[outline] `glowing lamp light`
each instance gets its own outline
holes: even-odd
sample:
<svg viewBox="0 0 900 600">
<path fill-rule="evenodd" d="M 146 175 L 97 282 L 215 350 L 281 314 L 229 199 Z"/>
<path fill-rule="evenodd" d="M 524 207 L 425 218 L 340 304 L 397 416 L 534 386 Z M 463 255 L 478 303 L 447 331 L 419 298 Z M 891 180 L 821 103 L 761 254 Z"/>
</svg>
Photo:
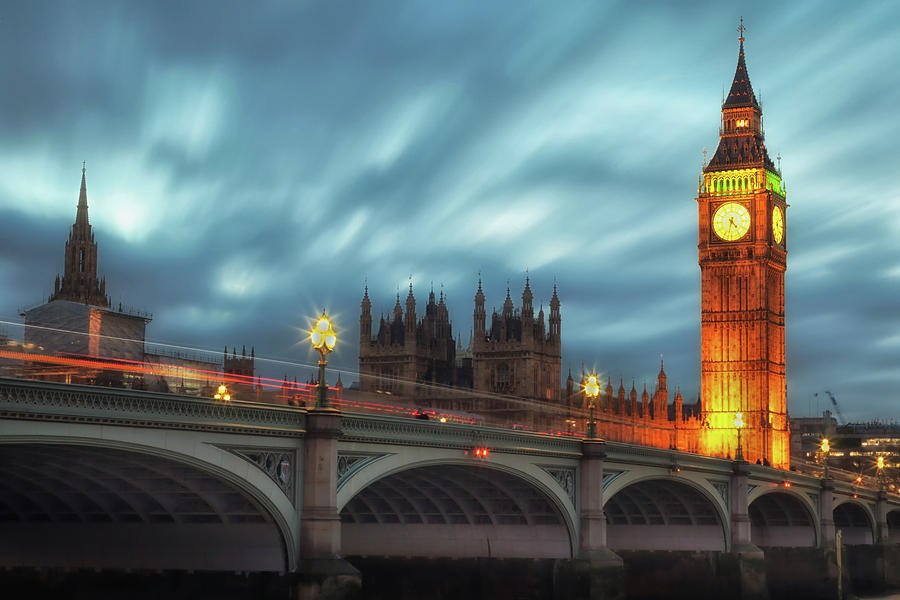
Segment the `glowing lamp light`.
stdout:
<svg viewBox="0 0 900 600">
<path fill-rule="evenodd" d="M 784 485 L 785 488 L 789 488 L 791 487 L 791 483 L 788 481 L 784 481 L 783 485 Z"/>
<path fill-rule="evenodd" d="M 332 352 L 336 344 L 336 336 L 331 323 L 323 310 L 322 316 L 317 321 L 313 329 L 310 334 L 310 340 L 314 348 L 323 355 Z"/>
<path fill-rule="evenodd" d="M 878 458 L 877 456 L 877 461 L 876 465 L 879 470 L 881 470 L 885 468 L 885 466 L 884 457 L 879 456 Z"/>
<path fill-rule="evenodd" d="M 590 416 L 585 437 L 592 439 L 596 438 L 596 424 L 594 418 L 595 401 L 600 392 L 600 387 L 597 375 L 592 373 L 584 379 L 582 385 L 585 396 L 589 399 Z"/>
<path fill-rule="evenodd" d="M 478 458 L 484 459 L 488 457 L 489 452 L 488 448 L 475 448 L 474 451 L 475 456 Z"/>
<path fill-rule="evenodd" d="M 821 445 L 820 447 L 822 452 L 827 453 L 830 451 L 830 444 L 829 440 L 826 438 L 822 440 Z"/>
<path fill-rule="evenodd" d="M 857 484 L 861 484 L 863 483 L 863 479 L 862 476 L 857 476 L 855 480 L 855 481 Z"/>
<path fill-rule="evenodd" d="M 317 408 L 328 408 L 327 387 L 325 380 L 325 369 L 327 362 L 325 357 L 334 350 L 337 340 L 332 324 L 328 318 L 324 309 L 322 315 L 317 319 L 313 328 L 310 334 L 310 341 L 314 349 L 320 354 L 319 367 L 319 379 L 317 388 L 316 405 Z"/>
<path fill-rule="evenodd" d="M 217 400 L 230 401 L 231 397 L 228 392 L 227 388 L 224 384 L 218 386 L 217 391 L 213 398 Z"/>
<path fill-rule="evenodd" d="M 744 427 L 744 422 L 742 418 L 742 414 L 741 412 L 737 412 L 735 413 L 734 426 L 735 428 L 740 429 Z"/>
</svg>

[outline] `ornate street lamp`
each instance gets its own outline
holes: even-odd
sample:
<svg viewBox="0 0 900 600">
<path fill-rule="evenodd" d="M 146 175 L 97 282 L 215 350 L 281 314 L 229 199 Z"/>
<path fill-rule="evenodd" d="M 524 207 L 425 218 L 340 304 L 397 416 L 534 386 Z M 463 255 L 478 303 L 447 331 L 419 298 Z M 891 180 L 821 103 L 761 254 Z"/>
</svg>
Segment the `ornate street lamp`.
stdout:
<svg viewBox="0 0 900 600">
<path fill-rule="evenodd" d="M 594 415 L 595 401 L 599 394 L 600 390 L 598 379 L 596 374 L 590 374 L 583 382 L 583 388 L 585 395 L 589 400 L 590 417 L 588 424 L 586 437 L 590 439 L 596 438 L 596 425 Z"/>
<path fill-rule="evenodd" d="M 827 479 L 828 477 L 828 458 L 830 450 L 830 443 L 827 438 L 823 438 L 821 442 L 820 449 L 823 454 L 824 468 L 824 478 Z"/>
<path fill-rule="evenodd" d="M 227 387 L 223 384 L 219 385 L 216 393 L 213 397 L 217 400 L 222 400 L 227 402 L 231 400 L 231 396 L 228 392 Z"/>
<path fill-rule="evenodd" d="M 327 364 L 325 358 L 328 353 L 332 352 L 336 344 L 336 335 L 332 326 L 323 308 L 323 314 L 318 318 L 314 327 L 310 334 L 310 340 L 313 347 L 320 355 L 320 359 L 318 363 L 319 369 L 319 377 L 317 389 L 317 395 L 316 408 L 328 408 L 327 387 L 325 380 L 325 368 Z"/>
<path fill-rule="evenodd" d="M 884 457 L 880 456 L 876 460 L 877 473 L 879 484 L 879 491 L 884 491 L 884 470 L 885 466 Z"/>
<path fill-rule="evenodd" d="M 738 443 L 736 455 L 736 460 L 743 461 L 744 459 L 742 452 L 742 441 L 741 434 L 744 423 L 741 412 L 736 412 L 735 417 L 733 423 L 737 431 L 738 437 Z"/>
</svg>

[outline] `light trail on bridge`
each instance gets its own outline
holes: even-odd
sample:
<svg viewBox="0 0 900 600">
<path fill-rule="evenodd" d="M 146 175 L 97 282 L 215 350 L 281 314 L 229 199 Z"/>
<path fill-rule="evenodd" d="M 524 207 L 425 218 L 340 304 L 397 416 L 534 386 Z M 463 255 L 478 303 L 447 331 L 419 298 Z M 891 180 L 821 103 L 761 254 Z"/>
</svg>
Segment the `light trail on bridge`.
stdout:
<svg viewBox="0 0 900 600">
<path fill-rule="evenodd" d="M 343 398 L 336 387 L 330 386 L 331 403 L 347 410 L 422 418 L 427 417 L 454 423 L 485 424 L 549 435 L 580 436 L 588 417 L 588 409 L 584 407 L 583 391 L 579 389 L 569 405 L 557 405 L 516 396 L 458 388 L 395 377 L 394 381 L 399 384 L 410 383 L 423 391 L 425 398 L 419 398 L 415 406 L 385 401 L 391 397 L 390 392 L 378 393 L 386 400 Z M 268 377 L 244 375 L 157 362 L 72 353 L 54 355 L 8 350 L 0 350 L 0 358 L 56 365 L 66 367 L 128 373 L 135 376 L 149 375 L 180 380 L 197 382 L 198 391 L 220 383 L 238 385 L 257 386 L 274 394 L 275 403 L 307 405 L 315 399 L 315 385 Z M 89 333 L 57 327 L 29 325 L 1 319 L 0 324 L 41 330 L 62 335 L 94 337 L 152 348 L 164 348 L 210 357 L 208 361 L 177 356 L 170 358 L 198 362 L 218 362 L 223 352 L 194 346 L 96 333 Z M 516 416 L 530 411 L 566 424 L 566 429 L 539 427 L 521 422 Z M 300 369 L 316 370 L 317 364 L 255 355 L 254 360 L 260 363 Z M 478 402 L 478 409 L 473 411 L 456 411 L 427 406 L 429 396 L 436 396 L 436 402 Z M 630 415 L 600 411 L 597 417 L 600 424 L 633 426 L 634 422 Z M 362 378 L 371 376 L 340 369 L 327 369 L 334 373 Z"/>
</svg>

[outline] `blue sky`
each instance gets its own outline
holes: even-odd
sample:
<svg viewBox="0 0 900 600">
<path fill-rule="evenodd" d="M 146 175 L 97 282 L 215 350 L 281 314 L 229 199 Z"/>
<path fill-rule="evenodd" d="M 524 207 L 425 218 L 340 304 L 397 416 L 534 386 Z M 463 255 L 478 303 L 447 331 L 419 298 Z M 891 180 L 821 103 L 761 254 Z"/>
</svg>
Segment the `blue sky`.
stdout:
<svg viewBox="0 0 900 600">
<path fill-rule="evenodd" d="M 737 58 L 737 18 L 744 15 L 748 73 L 763 107 L 769 155 L 781 155 L 788 196 L 787 334 L 789 407 L 795 415 L 817 408 L 813 393 L 830 388 L 850 419 L 900 419 L 900 192 L 897 184 L 900 129 L 900 6 L 889 2 L 755 3 L 477 2 L 37 2 L 4 2 L 0 17 L 0 320 L 17 322 L 19 309 L 38 304 L 51 290 L 75 212 L 82 159 L 87 161 L 90 212 L 111 299 L 154 313 L 149 339 L 218 351 L 223 345 L 255 345 L 258 355 L 311 365 L 313 358 L 299 332 L 323 305 L 335 314 L 344 342 L 329 364 L 352 372 L 356 368 L 359 303 L 366 278 L 376 313 L 389 310 L 411 275 L 421 308 L 431 285 L 444 286 L 455 331 L 468 340 L 478 273 L 482 273 L 489 307 L 503 304 L 508 279 L 517 300 L 528 268 L 537 303 L 548 301 L 556 278 L 562 303 L 563 370 L 586 364 L 627 383 L 653 382 L 662 352 L 670 379 L 690 400 L 698 396 L 699 326 L 696 189 L 704 149 L 716 148 L 722 90 L 730 85 Z M 307 377 L 309 369 L 267 365 L 266 375 Z"/>
</svg>

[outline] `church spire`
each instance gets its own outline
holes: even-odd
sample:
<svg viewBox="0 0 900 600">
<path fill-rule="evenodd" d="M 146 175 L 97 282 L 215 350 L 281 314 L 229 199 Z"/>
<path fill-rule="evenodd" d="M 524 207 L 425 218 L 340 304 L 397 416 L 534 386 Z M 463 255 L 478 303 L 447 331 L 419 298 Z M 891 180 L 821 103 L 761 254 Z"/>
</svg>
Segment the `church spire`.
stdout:
<svg viewBox="0 0 900 600">
<path fill-rule="evenodd" d="M 54 286 L 54 293 L 49 300 L 63 300 L 104 307 L 108 307 L 109 303 L 105 293 L 105 283 L 100 280 L 97 275 L 98 256 L 97 245 L 94 241 L 91 226 L 89 222 L 86 185 L 86 166 L 83 162 L 82 176 L 75 222 L 72 227 L 65 249 L 64 273 L 58 286 Z"/>
<path fill-rule="evenodd" d="M 89 225 L 86 183 L 86 162 L 83 161 L 82 175 L 75 225 L 76 229 L 81 233 L 90 233 Z"/>
</svg>

